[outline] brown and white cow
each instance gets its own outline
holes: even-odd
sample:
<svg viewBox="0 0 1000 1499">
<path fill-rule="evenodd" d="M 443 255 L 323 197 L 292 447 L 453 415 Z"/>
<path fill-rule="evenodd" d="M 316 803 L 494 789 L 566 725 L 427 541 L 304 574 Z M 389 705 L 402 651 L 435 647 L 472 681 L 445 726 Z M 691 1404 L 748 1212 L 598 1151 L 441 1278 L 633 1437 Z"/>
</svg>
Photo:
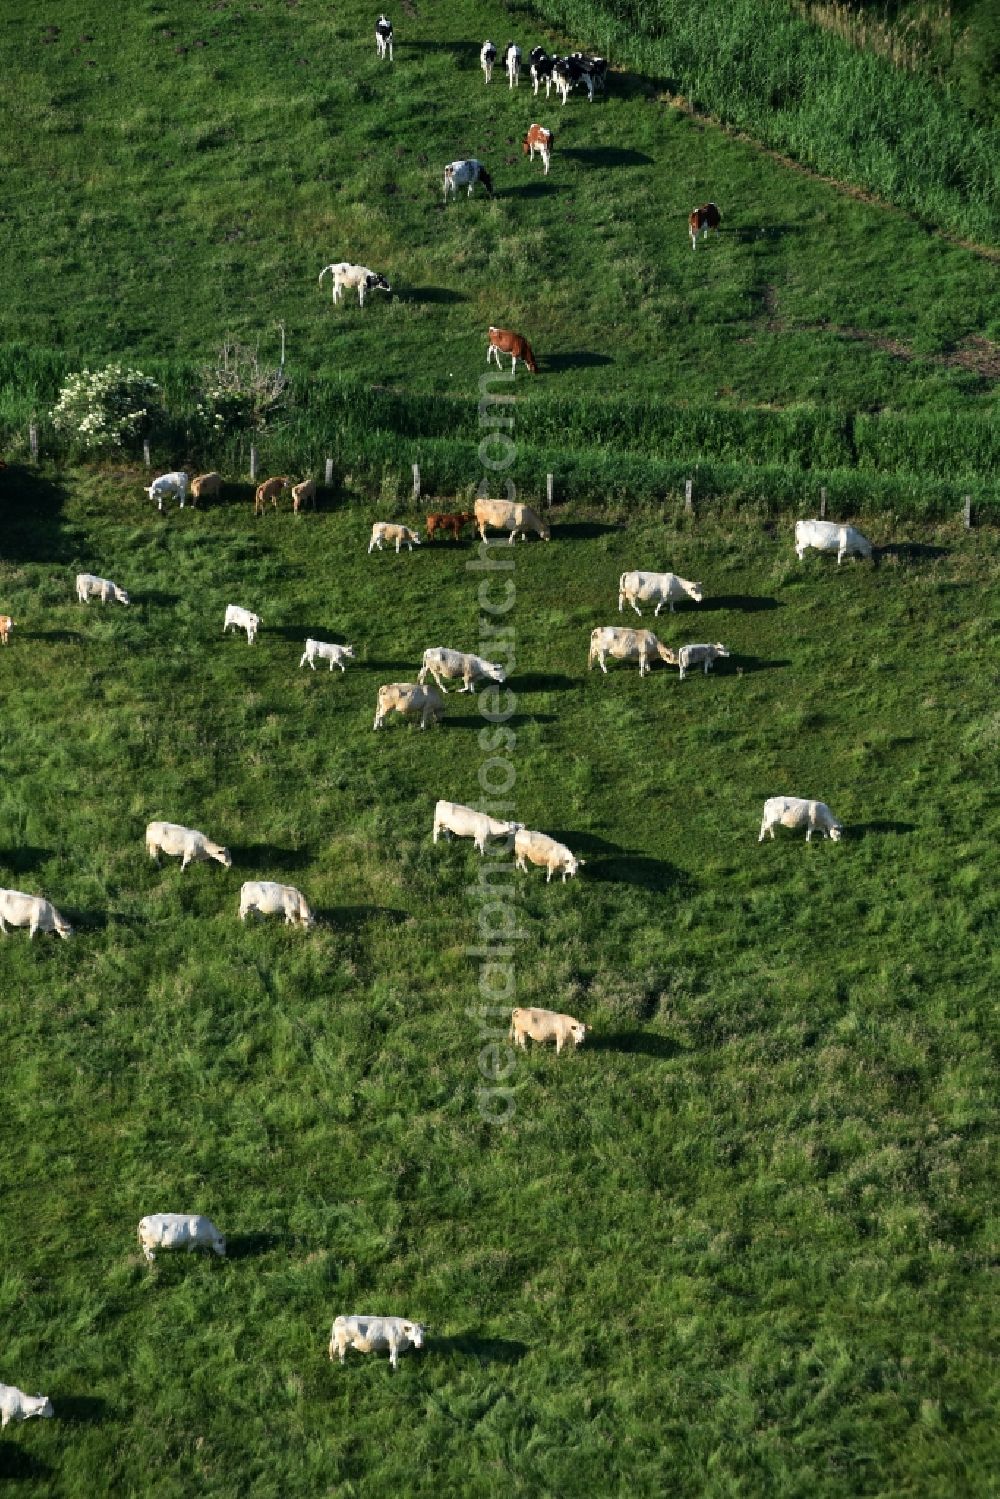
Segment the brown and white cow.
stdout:
<svg viewBox="0 0 1000 1499">
<path fill-rule="evenodd" d="M 696 208 L 690 213 L 688 222 L 693 251 L 696 247 L 697 238 L 700 233 L 704 238 L 711 229 L 718 232 L 721 221 L 721 215 L 717 206 L 710 202 L 700 207 Z"/>
<path fill-rule="evenodd" d="M 532 162 L 536 151 L 540 154 L 543 161 L 545 175 L 548 174 L 554 137 L 553 132 L 533 122 L 523 139 L 522 144 L 523 154 L 529 155 Z"/>
<path fill-rule="evenodd" d="M 512 356 L 512 377 L 516 372 L 516 365 L 519 360 L 525 364 L 530 372 L 537 373 L 538 369 L 532 349 L 526 338 L 511 330 L 498 328 L 491 325 L 489 329 L 489 343 L 487 355 L 487 364 L 494 357 L 499 370 L 501 352 Z"/>
</svg>

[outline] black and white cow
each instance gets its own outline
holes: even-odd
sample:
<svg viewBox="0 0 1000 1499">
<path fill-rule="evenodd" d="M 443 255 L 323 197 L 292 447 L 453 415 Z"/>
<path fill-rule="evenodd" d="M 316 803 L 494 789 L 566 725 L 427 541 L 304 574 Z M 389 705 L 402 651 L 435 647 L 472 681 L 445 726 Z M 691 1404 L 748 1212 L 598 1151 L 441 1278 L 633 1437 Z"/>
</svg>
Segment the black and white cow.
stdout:
<svg viewBox="0 0 1000 1499">
<path fill-rule="evenodd" d="M 544 81 L 546 89 L 546 97 L 549 97 L 552 81 L 552 72 L 555 58 L 549 54 L 540 46 L 535 46 L 529 55 L 529 69 L 535 95 L 537 96 L 540 84 Z"/>
<path fill-rule="evenodd" d="M 513 41 L 509 41 L 503 52 L 502 59 L 503 65 L 507 73 L 510 88 L 518 87 L 521 61 L 521 50 Z"/>
<path fill-rule="evenodd" d="M 482 46 L 480 54 L 480 61 L 487 86 L 491 81 L 493 68 L 497 55 L 497 48 L 488 38 Z"/>
<path fill-rule="evenodd" d="M 494 190 L 492 180 L 484 165 L 476 159 L 463 159 L 451 162 L 444 168 L 444 195 L 446 203 L 449 193 L 456 194 L 459 187 L 468 187 L 468 196 L 472 196 L 474 186 L 477 182 L 481 183 L 489 196 L 493 197 Z"/>
<path fill-rule="evenodd" d="M 582 84 L 587 90 L 589 99 L 592 104 L 595 92 L 605 89 L 608 65 L 606 59 L 599 57 L 589 57 L 579 52 L 570 56 L 557 59 L 553 66 L 553 81 L 565 105 L 572 87 Z"/>
<path fill-rule="evenodd" d="M 384 14 L 380 14 L 376 23 L 375 32 L 378 57 L 383 60 L 387 57 L 391 62 L 393 58 L 393 29 L 391 23 Z"/>
</svg>

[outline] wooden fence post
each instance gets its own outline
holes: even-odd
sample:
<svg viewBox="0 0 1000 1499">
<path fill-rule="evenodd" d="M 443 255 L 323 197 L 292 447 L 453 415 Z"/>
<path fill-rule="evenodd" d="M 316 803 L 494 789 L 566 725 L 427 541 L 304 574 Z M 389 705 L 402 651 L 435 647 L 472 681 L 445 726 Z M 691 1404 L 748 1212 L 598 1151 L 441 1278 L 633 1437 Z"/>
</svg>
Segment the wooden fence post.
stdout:
<svg viewBox="0 0 1000 1499">
<path fill-rule="evenodd" d="M 827 497 L 827 490 L 826 486 L 822 486 L 820 492 L 820 519 L 826 519 Z"/>
<path fill-rule="evenodd" d="M 421 493 L 421 482 L 419 465 L 415 463 L 412 465 L 413 485 L 413 501 L 419 500 Z"/>
<path fill-rule="evenodd" d="M 684 509 L 686 514 L 694 516 L 693 493 L 693 481 L 689 479 L 685 483 L 685 498 Z"/>
<path fill-rule="evenodd" d="M 325 465 L 325 484 L 327 488 L 332 487 L 333 481 L 333 461 L 332 457 L 327 457 Z"/>
<path fill-rule="evenodd" d="M 966 529 L 970 529 L 972 524 L 971 513 L 971 495 L 966 495 L 964 501 L 963 513 L 964 525 Z"/>
<path fill-rule="evenodd" d="M 256 445 L 251 445 L 250 452 L 250 478 L 251 482 L 255 482 L 257 477 L 257 469 L 258 455 Z"/>
<path fill-rule="evenodd" d="M 37 463 L 39 454 L 38 428 L 36 424 L 33 422 L 29 424 L 29 448 L 32 461 Z"/>
<path fill-rule="evenodd" d="M 546 477 L 547 508 L 551 509 L 553 503 L 554 489 L 554 474 L 548 473 Z"/>
</svg>

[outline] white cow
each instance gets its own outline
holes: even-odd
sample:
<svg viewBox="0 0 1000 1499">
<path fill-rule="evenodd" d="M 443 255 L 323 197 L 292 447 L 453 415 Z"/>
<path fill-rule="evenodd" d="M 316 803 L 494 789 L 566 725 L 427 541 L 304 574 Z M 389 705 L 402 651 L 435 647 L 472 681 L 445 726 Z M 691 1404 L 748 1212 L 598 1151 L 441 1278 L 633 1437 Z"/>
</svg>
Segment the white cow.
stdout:
<svg viewBox="0 0 1000 1499">
<path fill-rule="evenodd" d="M 344 664 L 345 660 L 355 658 L 354 646 L 322 642 L 310 638 L 306 640 L 304 652 L 300 661 L 300 668 L 308 663 L 314 671 L 316 658 L 328 660 L 330 672 L 336 664 L 344 674 L 346 669 Z"/>
<path fill-rule="evenodd" d="M 444 196 L 446 203 L 449 193 L 457 196 L 457 190 L 462 187 L 467 187 L 467 195 L 471 197 L 476 183 L 480 182 L 491 198 L 493 194 L 493 186 L 491 177 L 483 163 L 475 159 L 459 159 L 448 164 L 444 169 Z"/>
<path fill-rule="evenodd" d="M 40 1394 L 32 1396 L 14 1386 L 0 1384 L 0 1427 L 4 1428 L 12 1421 L 22 1421 L 33 1417 L 50 1418 L 54 1416 L 54 1409 L 49 1398 Z"/>
<path fill-rule="evenodd" d="M 79 602 L 84 603 L 95 596 L 105 603 L 114 601 L 128 607 L 130 601 L 127 592 L 112 581 L 87 573 L 76 575 L 76 591 Z"/>
<path fill-rule="evenodd" d="M 29 940 L 38 932 L 46 933 L 53 932 L 67 940 L 74 930 L 50 902 L 44 898 L 9 889 L 0 889 L 0 933 L 7 935 L 7 925 L 15 927 L 29 926 Z"/>
<path fill-rule="evenodd" d="M 557 1055 L 561 1053 L 563 1045 L 572 1040 L 575 1049 L 583 1044 L 588 1027 L 570 1015 L 537 1008 L 515 1008 L 512 1012 L 509 1039 L 526 1051 L 528 1036 L 537 1043 L 555 1040 Z"/>
<path fill-rule="evenodd" d="M 404 543 L 411 553 L 414 545 L 420 546 L 419 532 L 404 525 L 377 521 L 373 526 L 368 551 L 370 555 L 373 549 L 383 550 L 383 543 L 395 543 L 395 550 L 398 555 L 401 547 Z"/>
<path fill-rule="evenodd" d="M 184 508 L 189 484 L 189 477 L 187 473 L 182 471 L 175 471 L 159 476 L 145 491 L 149 497 L 157 501 L 158 510 L 162 512 L 164 499 L 172 495 L 176 496 L 179 500 L 180 508 Z"/>
<path fill-rule="evenodd" d="M 598 627 L 592 630 L 587 668 L 591 670 L 596 659 L 605 675 L 608 671 L 605 662 L 607 656 L 626 661 L 639 660 L 640 677 L 648 673 L 650 656 L 658 657 L 669 665 L 677 665 L 677 657 L 672 649 L 662 644 L 653 632 L 646 630 L 635 631 L 616 627 Z"/>
<path fill-rule="evenodd" d="M 515 833 L 515 866 L 526 872 L 527 862 L 547 868 L 546 884 L 551 881 L 553 873 L 561 873 L 564 884 L 568 875 L 575 876 L 578 870 L 586 861 L 575 857 L 568 847 L 540 832 L 521 829 Z"/>
<path fill-rule="evenodd" d="M 521 822 L 500 820 L 471 807 L 442 800 L 436 803 L 433 827 L 433 843 L 437 843 L 440 835 L 472 838 L 476 849 L 481 855 L 485 855 L 487 838 L 492 837 L 509 837 L 525 827 Z"/>
<path fill-rule="evenodd" d="M 246 629 L 248 644 L 252 645 L 258 630 L 262 624 L 262 618 L 240 606 L 228 605 L 226 609 L 224 627 L 224 634 L 230 627 Z"/>
<path fill-rule="evenodd" d="M 670 612 L 674 612 L 674 602 L 688 598 L 698 603 L 702 602 L 703 596 L 702 583 L 685 580 L 670 572 L 661 573 L 638 571 L 632 571 L 621 574 L 619 588 L 619 609 L 622 613 L 625 601 L 629 602 L 637 614 L 641 615 L 639 603 L 655 603 L 654 617 L 658 615 L 664 604 L 668 604 Z"/>
<path fill-rule="evenodd" d="M 799 830 L 806 827 L 806 842 L 810 842 L 813 831 L 820 831 L 833 841 L 840 841 L 843 825 L 836 819 L 827 805 L 821 802 L 794 797 L 779 796 L 766 799 L 758 842 L 763 841 L 768 832 L 774 840 L 776 826 Z"/>
<path fill-rule="evenodd" d="M 483 541 L 487 540 L 486 533 L 488 528 L 510 531 L 509 544 L 513 543 L 519 534 L 523 542 L 529 529 L 546 541 L 551 539 L 550 527 L 530 507 L 521 503 L 506 500 L 477 498 L 474 505 L 475 521 Z"/>
<path fill-rule="evenodd" d="M 339 301 L 341 293 L 345 288 L 357 289 L 359 296 L 359 303 L 363 308 L 366 292 L 378 290 L 391 294 L 392 288 L 386 277 L 364 266 L 345 262 L 329 264 L 320 271 L 318 284 L 322 285 L 323 276 L 329 272 L 332 276 L 332 299 L 335 304 Z"/>
<path fill-rule="evenodd" d="M 812 548 L 827 553 L 837 552 L 838 567 L 846 555 L 856 555 L 869 560 L 873 558 L 872 543 L 853 527 L 817 519 L 797 521 L 795 525 L 795 548 L 798 559 L 803 560 L 805 549 Z"/>
<path fill-rule="evenodd" d="M 377 730 L 383 726 L 386 718 L 393 711 L 405 717 L 419 717 L 422 731 L 430 723 L 437 722 L 443 714 L 444 706 L 442 698 L 436 687 L 428 685 L 409 683 L 394 683 L 381 686 L 378 692 L 376 713 L 373 728 Z"/>
<path fill-rule="evenodd" d="M 488 86 L 491 82 L 492 72 L 497 54 L 496 46 L 488 39 L 483 45 L 480 54 L 480 63 L 485 76 L 485 81 Z"/>
<path fill-rule="evenodd" d="M 430 673 L 442 692 L 447 693 L 443 679 L 455 680 L 461 678 L 463 685 L 459 692 L 472 692 L 476 681 L 490 681 L 500 684 L 504 683 L 506 674 L 502 666 L 491 663 L 476 655 L 464 653 L 447 648 L 426 648 L 422 658 L 422 666 L 418 676 L 418 682 L 423 684 Z"/>
<path fill-rule="evenodd" d="M 169 856 L 182 858 L 181 871 L 185 870 L 189 863 L 214 860 L 228 869 L 232 864 L 232 856 L 225 847 L 212 841 L 199 831 L 165 821 L 153 821 L 146 827 L 145 842 L 148 855 L 159 863 L 159 853 L 163 852 Z"/>
<path fill-rule="evenodd" d="M 694 666 L 703 665 L 704 674 L 707 674 L 715 660 L 729 657 L 730 652 L 723 644 L 718 642 L 689 644 L 680 648 L 675 658 L 680 668 L 680 680 L 683 680 L 688 669 Z"/>
<path fill-rule="evenodd" d="M 147 1262 L 154 1262 L 157 1250 L 185 1249 L 188 1253 L 197 1248 L 211 1249 L 220 1257 L 226 1256 L 226 1240 L 210 1219 L 204 1216 L 173 1213 L 150 1214 L 141 1219 L 137 1229 L 140 1246 Z"/>
<path fill-rule="evenodd" d="M 425 1330 L 423 1325 L 400 1317 L 354 1316 L 340 1316 L 334 1320 L 329 1347 L 329 1356 L 332 1361 L 336 1353 L 343 1365 L 348 1347 L 364 1353 L 388 1350 L 392 1368 L 397 1370 L 399 1353 L 411 1348 L 419 1349 L 423 1345 Z"/>
<path fill-rule="evenodd" d="M 263 881 L 247 881 L 241 887 L 239 916 L 244 922 L 248 914 L 253 913 L 260 915 L 284 915 L 286 925 L 299 924 L 308 929 L 315 924 L 315 918 L 305 898 L 296 887 L 275 882 Z"/>
</svg>

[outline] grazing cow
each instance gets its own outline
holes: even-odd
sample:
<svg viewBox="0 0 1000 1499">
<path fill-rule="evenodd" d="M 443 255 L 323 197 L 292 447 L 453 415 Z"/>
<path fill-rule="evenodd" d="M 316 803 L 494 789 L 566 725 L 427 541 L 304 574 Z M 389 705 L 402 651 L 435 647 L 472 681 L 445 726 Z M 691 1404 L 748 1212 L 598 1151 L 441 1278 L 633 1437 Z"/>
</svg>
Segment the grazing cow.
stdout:
<svg viewBox="0 0 1000 1499">
<path fill-rule="evenodd" d="M 608 67 L 607 60 L 601 57 L 588 57 L 581 53 L 575 53 L 570 56 L 556 59 L 552 69 L 552 79 L 565 107 L 572 87 L 582 84 L 587 89 L 589 102 L 593 102 L 595 92 L 605 88 Z"/>
<path fill-rule="evenodd" d="M 94 596 L 105 603 L 113 601 L 128 607 L 130 601 L 127 592 L 112 581 L 85 573 L 76 576 L 76 590 L 78 599 L 82 604 Z"/>
<path fill-rule="evenodd" d="M 703 665 L 704 674 L 707 675 L 715 660 L 729 657 L 730 653 L 725 646 L 718 643 L 691 644 L 680 647 L 675 659 L 680 668 L 680 680 L 683 680 L 688 669 L 694 666 Z"/>
<path fill-rule="evenodd" d="M 308 503 L 315 511 L 317 486 L 315 479 L 310 478 L 292 487 L 293 513 L 298 514 Z"/>
<path fill-rule="evenodd" d="M 226 609 L 224 627 L 224 634 L 230 627 L 246 629 L 248 645 L 253 645 L 256 634 L 262 623 L 261 617 L 239 606 L 228 605 Z"/>
<path fill-rule="evenodd" d="M 475 517 L 473 513 L 467 512 L 458 513 L 431 513 L 426 516 L 426 531 L 428 541 L 432 540 L 434 533 L 439 530 L 449 532 L 456 541 L 461 540 L 461 532 L 466 525 L 474 523 Z"/>
<path fill-rule="evenodd" d="M 410 552 L 414 545 L 420 545 L 419 533 L 404 525 L 377 521 L 373 526 L 368 552 L 370 554 L 374 548 L 382 551 L 384 542 L 394 542 L 396 554 L 400 552 L 401 545 L 405 544 Z"/>
<path fill-rule="evenodd" d="M 544 167 L 544 175 L 548 174 L 553 143 L 553 133 L 536 123 L 532 123 L 522 142 L 523 154 L 529 155 L 532 162 L 536 151 L 540 153 Z"/>
<path fill-rule="evenodd" d="M 49 1398 L 40 1394 L 32 1396 L 14 1386 L 0 1384 L 0 1427 L 4 1428 L 12 1421 L 22 1421 L 33 1417 L 50 1418 L 54 1417 L 54 1409 Z"/>
<path fill-rule="evenodd" d="M 272 881 L 247 881 L 241 887 L 239 916 L 244 922 L 248 914 L 267 915 L 284 915 L 286 925 L 300 925 L 308 929 L 315 924 L 315 918 L 304 896 L 296 887 Z"/>
<path fill-rule="evenodd" d="M 429 672 L 443 693 L 447 693 L 443 679 L 455 680 L 461 678 L 463 682 L 462 692 L 472 692 L 476 681 L 490 681 L 501 684 L 505 681 L 506 674 L 503 667 L 489 662 L 476 655 L 439 647 L 426 649 L 422 658 L 422 665 L 417 681 L 423 685 Z"/>
<path fill-rule="evenodd" d="M 538 1008 L 515 1008 L 512 1012 L 509 1039 L 526 1051 L 528 1036 L 537 1044 L 555 1040 L 557 1056 L 565 1044 L 572 1040 L 575 1051 L 584 1041 L 588 1026 L 569 1015 Z"/>
<path fill-rule="evenodd" d="M 619 589 L 619 609 L 621 613 L 626 600 L 641 618 L 639 603 L 655 603 L 654 618 L 658 615 L 664 603 L 668 604 L 670 612 L 674 612 L 674 602 L 688 598 L 697 603 L 701 603 L 703 599 L 702 583 L 685 580 L 672 573 L 634 571 L 623 573 L 620 578 Z"/>
<path fill-rule="evenodd" d="M 468 190 L 467 196 L 471 197 L 476 182 L 480 182 L 489 196 L 493 198 L 494 192 L 492 180 L 484 165 L 476 159 L 462 159 L 451 162 L 444 168 L 444 195 L 446 203 L 449 193 L 456 194 L 459 188 L 465 186 Z"/>
<path fill-rule="evenodd" d="M 304 652 L 300 662 L 300 670 L 307 662 L 314 671 L 316 658 L 328 660 L 330 672 L 336 664 L 344 674 L 345 669 L 344 660 L 356 658 L 353 646 L 322 642 L 312 639 L 306 639 Z"/>
<path fill-rule="evenodd" d="M 522 829 L 515 834 L 515 864 L 518 869 L 526 872 L 527 862 L 547 868 L 546 883 L 550 882 L 553 873 L 561 873 L 563 884 L 568 876 L 575 876 L 578 870 L 586 861 L 575 857 L 569 848 L 541 832 Z"/>
<path fill-rule="evenodd" d="M 798 830 L 805 827 L 807 844 L 811 839 L 813 831 L 820 831 L 833 841 L 840 841 L 844 826 L 836 819 L 827 805 L 821 802 L 794 797 L 779 796 L 767 799 L 764 805 L 762 821 L 758 841 L 763 841 L 767 833 L 774 839 L 776 826 Z"/>
<path fill-rule="evenodd" d="M 440 834 L 473 839 L 475 849 L 484 856 L 488 837 L 511 837 L 524 827 L 523 823 L 497 819 L 476 809 L 440 799 L 436 804 L 433 828 L 433 843 L 437 843 Z"/>
<path fill-rule="evenodd" d="M 185 1249 L 189 1253 L 197 1248 L 211 1249 L 217 1256 L 226 1257 L 226 1240 L 210 1219 L 204 1216 L 173 1213 L 145 1215 L 139 1222 L 137 1231 L 141 1250 L 147 1262 L 154 1263 L 157 1250 Z"/>
<path fill-rule="evenodd" d="M 488 86 L 491 82 L 493 68 L 497 55 L 496 47 L 490 40 L 486 40 L 481 48 L 480 59 L 481 67 L 485 76 L 485 81 Z"/>
<path fill-rule="evenodd" d="M 700 233 L 704 238 L 711 229 L 718 232 L 721 221 L 721 215 L 717 206 L 711 202 L 691 211 L 689 218 L 689 230 L 693 250 L 696 249 L 697 239 Z"/>
<path fill-rule="evenodd" d="M 521 59 L 521 52 L 519 47 L 511 41 L 509 41 L 502 55 L 502 62 L 508 77 L 510 89 L 519 86 L 519 78 Z"/>
<path fill-rule="evenodd" d="M 8 644 L 10 633 L 16 623 L 9 615 L 0 615 L 0 642 L 5 646 Z"/>
<path fill-rule="evenodd" d="M 343 1365 L 348 1348 L 364 1353 L 388 1350 L 391 1367 L 397 1370 L 399 1353 L 412 1347 L 418 1349 L 422 1347 L 425 1335 L 424 1325 L 398 1317 L 355 1316 L 339 1315 L 333 1323 L 328 1355 L 332 1361 L 336 1352 Z"/>
<path fill-rule="evenodd" d="M 552 81 L 553 67 L 556 59 L 549 54 L 540 46 L 535 46 L 529 55 L 529 70 L 533 85 L 533 92 L 537 96 L 540 83 L 544 80 L 546 88 L 546 97 L 549 97 Z"/>
<path fill-rule="evenodd" d="M 520 359 L 531 373 L 538 373 L 538 367 L 530 345 L 525 337 L 511 330 L 498 328 L 491 325 L 488 331 L 488 343 L 487 364 L 494 358 L 499 369 L 501 368 L 500 353 L 510 354 L 512 358 L 512 378 L 516 373 L 516 365 Z"/>
<path fill-rule="evenodd" d="M 158 510 L 162 512 L 164 499 L 170 495 L 176 495 L 179 500 L 179 507 L 184 509 L 189 480 L 187 472 L 177 471 L 157 477 L 145 491 L 151 499 L 156 499 Z"/>
<path fill-rule="evenodd" d="M 444 707 L 442 698 L 436 687 L 411 683 L 394 683 L 381 686 L 378 692 L 376 713 L 373 728 L 377 730 L 382 727 L 388 715 L 394 711 L 405 717 L 414 718 L 419 717 L 421 730 L 425 729 L 428 723 L 437 723 L 443 715 Z"/>
<path fill-rule="evenodd" d="M 324 275 L 330 273 L 332 277 L 332 300 L 335 304 L 339 301 L 341 293 L 345 288 L 358 289 L 359 303 L 363 308 L 366 292 L 378 290 L 391 294 L 393 289 L 385 277 L 367 267 L 342 261 L 325 266 L 319 274 L 319 283 L 321 287 Z"/>
<path fill-rule="evenodd" d="M 287 476 L 276 476 L 268 479 L 258 486 L 255 495 L 255 515 L 263 515 L 268 499 L 272 504 L 273 508 L 278 509 L 280 495 L 285 489 L 289 488 L 292 482 L 291 478 Z"/>
<path fill-rule="evenodd" d="M 495 499 L 477 499 L 474 506 L 475 518 L 482 542 L 487 540 L 486 532 L 488 527 L 499 530 L 510 531 L 509 542 L 511 545 L 519 534 L 523 542 L 529 529 L 548 542 L 551 537 L 550 528 L 531 508 L 519 502 Z"/>
<path fill-rule="evenodd" d="M 159 863 L 160 851 L 172 857 L 182 857 L 181 871 L 187 868 L 189 863 L 213 860 L 228 869 L 232 864 L 231 854 L 225 847 L 209 839 L 200 831 L 164 821 L 155 821 L 148 824 L 145 835 L 145 843 L 148 855 Z"/>
<path fill-rule="evenodd" d="M 221 492 L 222 477 L 218 472 L 212 471 L 208 473 L 196 476 L 191 482 L 190 489 L 192 506 L 197 506 L 199 499 L 218 498 Z"/>
<path fill-rule="evenodd" d="M 14 927 L 29 926 L 29 940 L 34 938 L 36 932 L 55 933 L 65 940 L 71 936 L 73 929 L 50 902 L 44 898 L 9 889 L 0 889 L 0 933 L 7 936 L 7 924 Z"/>
<path fill-rule="evenodd" d="M 795 525 L 795 548 L 798 559 L 803 560 L 805 549 L 812 548 L 828 553 L 836 552 L 838 567 L 846 555 L 854 555 L 874 561 L 872 544 L 861 532 L 850 526 L 818 519 L 798 520 Z"/>
<path fill-rule="evenodd" d="M 650 656 L 657 656 L 669 665 L 677 665 L 677 657 L 673 650 L 660 642 L 654 633 L 648 630 L 636 631 L 613 627 L 599 627 L 592 630 L 587 668 L 591 670 L 596 659 L 603 672 L 607 674 L 605 662 L 607 656 L 626 661 L 639 660 L 640 677 L 648 673 Z"/>
<path fill-rule="evenodd" d="M 378 59 L 384 59 L 393 60 L 393 30 L 392 25 L 385 15 L 381 14 L 376 22 L 375 33 Z"/>
</svg>

